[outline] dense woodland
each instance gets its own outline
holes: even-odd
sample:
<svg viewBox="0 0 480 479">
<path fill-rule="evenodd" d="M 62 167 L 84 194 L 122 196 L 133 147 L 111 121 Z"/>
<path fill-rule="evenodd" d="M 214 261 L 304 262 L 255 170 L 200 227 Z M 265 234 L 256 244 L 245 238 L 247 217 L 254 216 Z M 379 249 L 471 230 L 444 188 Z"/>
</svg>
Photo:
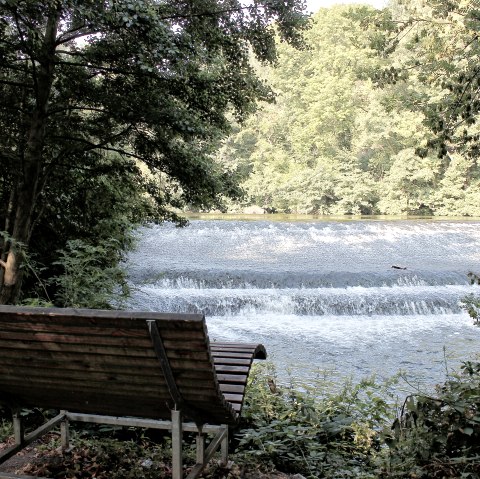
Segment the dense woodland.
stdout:
<svg viewBox="0 0 480 479">
<path fill-rule="evenodd" d="M 274 104 L 265 105 L 230 137 L 221 150 L 220 158 L 242 173 L 247 204 L 255 204 L 274 211 L 325 214 L 410 214 L 480 216 L 480 169 L 477 160 L 478 127 L 479 41 L 480 9 L 471 1 L 392 0 L 388 9 L 380 13 L 366 6 L 340 6 L 320 10 L 313 18 L 312 27 L 305 35 L 307 48 L 299 50 L 280 43 L 277 67 L 258 65 L 259 73 L 272 87 L 277 96 Z"/>
<path fill-rule="evenodd" d="M 113 0 L 104 2 L 77 0 L 1 0 L 0 5 L 0 197 L 0 303 L 17 303 L 26 289 L 30 295 L 55 304 L 99 307 L 109 305 L 105 298 L 123 278 L 117 266 L 132 241 L 132 228 L 146 221 L 180 220 L 177 214 L 186 204 L 205 209 L 219 206 L 223 197 L 238 198 L 240 190 L 229 169 L 215 160 L 213 154 L 219 142 L 230 130 L 230 114 L 239 121 L 254 111 L 257 101 L 270 99 L 271 93 L 251 67 L 251 57 L 268 64 L 276 59 L 275 34 L 294 47 L 302 43 L 301 32 L 308 24 L 300 0 L 261 0 L 245 7 L 237 0 L 158 1 L 154 0 Z"/>
</svg>

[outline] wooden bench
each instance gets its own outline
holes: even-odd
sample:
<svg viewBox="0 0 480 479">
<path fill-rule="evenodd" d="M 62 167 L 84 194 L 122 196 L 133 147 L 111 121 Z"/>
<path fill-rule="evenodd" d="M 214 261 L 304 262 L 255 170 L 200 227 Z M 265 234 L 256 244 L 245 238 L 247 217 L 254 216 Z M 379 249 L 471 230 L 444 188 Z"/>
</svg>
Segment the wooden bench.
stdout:
<svg viewBox="0 0 480 479">
<path fill-rule="evenodd" d="M 164 429 L 171 430 L 173 475 L 174 479 L 182 478 L 182 431 L 197 432 L 197 463 L 188 477 L 197 478 L 215 452 L 220 448 L 222 463 L 227 461 L 228 427 L 237 424 L 242 407 L 247 379 L 253 359 L 266 359 L 265 347 L 255 344 L 209 342 L 204 315 L 194 314 L 165 314 L 149 312 L 110 311 L 0 306 L 0 402 L 11 407 L 14 419 L 15 445 L 0 453 L 0 464 L 56 426 L 60 425 L 63 448 L 68 448 L 68 421 L 74 421 Z M 35 431 L 25 436 L 23 431 L 20 408 L 37 407 L 60 410 L 59 414 Z M 205 434 L 215 435 L 206 449 Z M 0 479 L 16 477 L 0 473 Z"/>
</svg>

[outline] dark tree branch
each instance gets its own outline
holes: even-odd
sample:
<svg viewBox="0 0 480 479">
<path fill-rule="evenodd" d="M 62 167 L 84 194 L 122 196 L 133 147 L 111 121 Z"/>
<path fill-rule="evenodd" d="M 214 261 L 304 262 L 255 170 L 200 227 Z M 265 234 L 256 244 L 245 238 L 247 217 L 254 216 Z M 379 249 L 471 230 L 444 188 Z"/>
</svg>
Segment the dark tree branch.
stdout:
<svg viewBox="0 0 480 479">
<path fill-rule="evenodd" d="M 15 86 L 34 89 L 34 85 L 32 84 L 25 83 L 13 81 L 8 80 L 0 79 L 0 83 L 9 85 L 14 86 Z"/>
</svg>

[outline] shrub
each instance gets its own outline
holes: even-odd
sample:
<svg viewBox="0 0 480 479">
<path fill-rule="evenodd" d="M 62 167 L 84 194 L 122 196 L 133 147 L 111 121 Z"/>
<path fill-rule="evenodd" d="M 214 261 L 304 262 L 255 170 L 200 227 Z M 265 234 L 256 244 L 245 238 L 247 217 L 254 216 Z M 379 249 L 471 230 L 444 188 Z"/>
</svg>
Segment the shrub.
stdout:
<svg viewBox="0 0 480 479">
<path fill-rule="evenodd" d="M 445 478 L 480 478 L 480 363 L 465 362 L 460 374 L 452 376 L 442 385 L 437 387 L 436 396 L 432 397 L 423 395 L 409 396 L 406 400 L 399 416 L 394 422 L 390 436 L 387 440 L 390 446 L 388 460 L 383 477 L 399 476 L 404 477 Z"/>
<path fill-rule="evenodd" d="M 304 474 L 308 477 L 342 478 L 346 477 L 375 478 L 375 458 L 380 451 L 381 430 L 387 422 L 393 420 L 395 409 L 389 389 L 389 384 L 378 385 L 372 377 L 354 386 L 351 381 L 346 381 L 340 391 L 333 393 L 324 381 L 319 381 L 314 385 L 300 389 L 293 384 L 280 387 L 276 385 L 272 368 L 257 366 L 252 372 L 244 411 L 245 425 L 239 433 L 239 460 L 254 462 L 266 468 Z"/>
</svg>

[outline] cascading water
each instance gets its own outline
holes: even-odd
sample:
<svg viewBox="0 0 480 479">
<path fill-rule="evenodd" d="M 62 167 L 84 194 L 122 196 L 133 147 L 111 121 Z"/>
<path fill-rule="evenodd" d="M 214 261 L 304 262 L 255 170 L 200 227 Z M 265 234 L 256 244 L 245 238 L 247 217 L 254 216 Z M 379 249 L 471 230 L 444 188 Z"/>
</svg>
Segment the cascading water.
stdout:
<svg viewBox="0 0 480 479">
<path fill-rule="evenodd" d="M 200 312 L 206 314 L 210 336 L 215 339 L 263 342 L 282 377 L 288 369 L 293 376 L 308 380 L 330 369 L 343 376 L 361 377 L 375 373 L 385 377 L 401 370 L 427 385 L 441 381 L 445 372 L 445 355 L 448 368 L 456 367 L 462 359 L 472 359 L 479 348 L 480 330 L 461 308 L 460 300 L 468 294 L 480 292 L 478 287 L 469 285 L 467 272 L 480 272 L 480 222 L 415 220 L 411 221 L 332 221 L 302 222 L 193 220 L 187 228 L 180 229 L 168 224 L 141 229 L 138 249 L 129 257 L 128 266 L 134 291 L 130 306 L 135 309 L 177 312 Z"/>
</svg>

